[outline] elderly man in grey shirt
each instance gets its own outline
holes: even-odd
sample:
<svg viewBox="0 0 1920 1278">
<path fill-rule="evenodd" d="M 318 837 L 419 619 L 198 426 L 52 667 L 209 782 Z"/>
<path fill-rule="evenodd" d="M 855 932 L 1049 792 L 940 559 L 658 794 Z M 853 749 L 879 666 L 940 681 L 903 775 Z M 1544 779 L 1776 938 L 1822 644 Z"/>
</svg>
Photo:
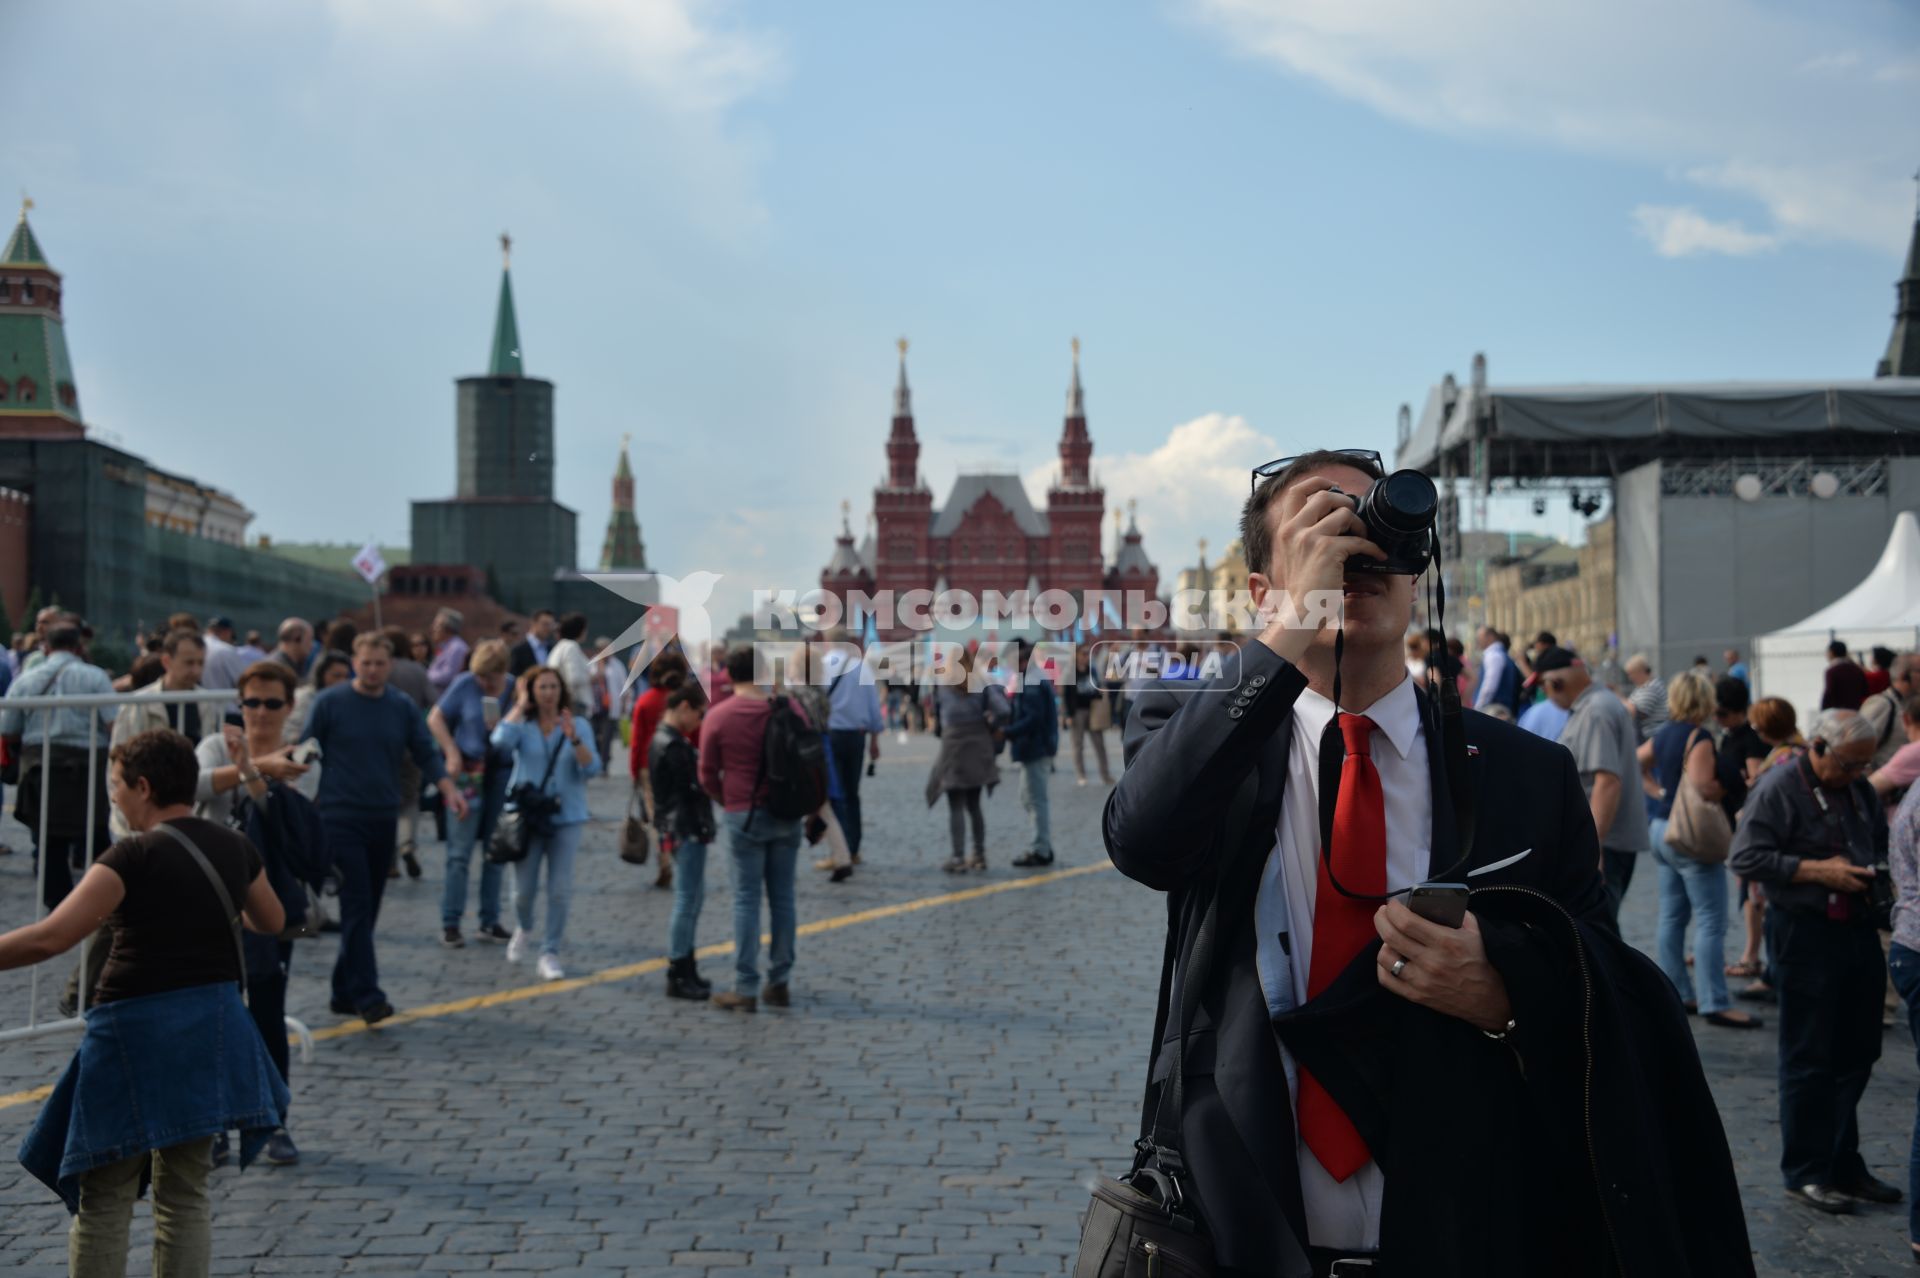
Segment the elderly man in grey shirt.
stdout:
<svg viewBox="0 0 1920 1278">
<path fill-rule="evenodd" d="M 1602 871 L 1610 893 L 1616 926 L 1619 908 L 1633 876 L 1639 854 L 1651 851 L 1649 829 L 1637 755 L 1639 740 L 1627 708 L 1612 693 L 1592 680 L 1589 670 L 1567 649 L 1553 646 L 1538 655 L 1533 665 L 1554 704 L 1571 712 L 1558 740 L 1573 756 L 1589 802 L 1602 851 Z"/>
</svg>

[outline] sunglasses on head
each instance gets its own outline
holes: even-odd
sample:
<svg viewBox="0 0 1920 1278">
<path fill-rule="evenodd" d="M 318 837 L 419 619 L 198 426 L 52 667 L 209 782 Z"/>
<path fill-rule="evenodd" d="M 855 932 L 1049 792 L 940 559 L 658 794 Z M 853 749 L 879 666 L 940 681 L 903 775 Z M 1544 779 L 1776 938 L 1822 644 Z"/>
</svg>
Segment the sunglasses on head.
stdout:
<svg viewBox="0 0 1920 1278">
<path fill-rule="evenodd" d="M 1252 491 L 1257 491 L 1262 481 L 1282 473 L 1306 454 L 1296 454 L 1272 460 L 1252 469 L 1250 487 Z M 1341 448 L 1326 451 L 1342 456 L 1369 463 L 1377 471 L 1384 469 L 1382 455 L 1375 450 L 1356 448 Z"/>
<path fill-rule="evenodd" d="M 269 698 L 249 697 L 241 700 L 241 706 L 248 709 L 265 709 L 271 711 L 277 711 L 283 709 L 289 704 L 286 700 L 279 698 Z"/>
</svg>

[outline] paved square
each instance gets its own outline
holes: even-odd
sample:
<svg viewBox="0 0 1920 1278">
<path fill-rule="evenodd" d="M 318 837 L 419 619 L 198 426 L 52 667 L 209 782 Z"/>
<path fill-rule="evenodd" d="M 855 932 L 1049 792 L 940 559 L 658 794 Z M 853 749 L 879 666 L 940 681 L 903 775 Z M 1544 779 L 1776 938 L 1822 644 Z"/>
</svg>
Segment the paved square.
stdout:
<svg viewBox="0 0 1920 1278">
<path fill-rule="evenodd" d="M 793 1009 L 740 1017 L 665 998 L 658 971 L 330 1038 L 295 1072 L 292 1129 L 304 1152 L 301 1166 L 216 1175 L 215 1274 L 365 1274 L 475 1271 L 848 1278 L 898 1272 L 947 1275 L 1067 1273 L 1091 1175 L 1124 1163 L 1134 1128 L 1162 937 L 1160 899 L 1107 868 L 903 912 L 887 907 L 1032 877 L 1008 866 L 1026 831 L 1015 785 L 1003 785 L 988 803 L 989 874 L 945 876 L 947 816 L 920 798 L 935 742 L 886 740 L 877 775 L 866 780 L 867 864 L 843 886 L 801 867 L 802 926 L 878 911 L 800 938 Z M 1702 1052 L 1734 1146 L 1763 1275 L 1908 1273 L 1904 1208 L 1832 1220 L 1785 1202 L 1778 1188 L 1773 1036 L 1699 1029 Z M 662 956 L 671 896 L 613 854 L 625 780 L 595 784 L 595 823 L 583 850 L 565 962 L 578 977 Z M 499 946 L 438 946 L 439 849 L 426 850 L 427 878 L 391 884 L 379 933 L 384 983 L 402 1011 L 539 985 L 529 966 L 509 967 Z M 25 1275 L 64 1273 L 66 1213 L 10 1159 L 37 1107 L 0 1105 L 0 1268 Z M 1891 1032 L 1861 1115 L 1869 1165 L 1902 1184 L 1919 1072 L 1904 1028 Z M 1052 779 L 1058 868 L 1104 866 L 1097 825 L 1104 787 L 1077 788 L 1064 755 Z M 72 1036 L 0 1046 L 0 1097 L 48 1084 L 73 1050 Z M 330 938 L 297 947 L 289 1009 L 318 1029 L 342 1023 L 325 1010 Z M 711 857 L 701 944 L 730 941 L 730 875 L 724 854 Z M 0 858 L 0 926 L 22 921 L 30 894 L 28 857 Z M 1628 939 L 1650 946 L 1656 887 L 1646 865 L 1627 906 Z M 0 1025 L 25 1021 L 26 978 L 0 978 Z M 134 1273 L 145 1272 L 150 1229 L 144 1207 L 136 1215 Z M 707 958 L 702 971 L 724 989 L 731 960 Z"/>
</svg>

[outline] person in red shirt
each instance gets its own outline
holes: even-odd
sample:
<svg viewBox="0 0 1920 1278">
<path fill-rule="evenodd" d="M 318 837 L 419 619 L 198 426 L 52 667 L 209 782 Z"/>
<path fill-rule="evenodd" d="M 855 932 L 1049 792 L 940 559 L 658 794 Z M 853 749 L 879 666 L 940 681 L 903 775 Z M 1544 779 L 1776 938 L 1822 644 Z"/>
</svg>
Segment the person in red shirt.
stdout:
<svg viewBox="0 0 1920 1278">
<path fill-rule="evenodd" d="M 702 723 L 699 764 L 700 786 L 722 805 L 734 886 L 735 989 L 713 995 L 712 1005 L 728 1011 L 755 1012 L 762 1001 L 771 1007 L 789 1007 L 789 975 L 794 964 L 797 932 L 795 873 L 803 826 L 799 820 L 779 818 L 756 805 L 761 791 L 763 746 L 771 713 L 769 685 L 756 683 L 754 646 L 745 643 L 726 654 L 732 695 L 713 704 Z M 761 903 L 763 890 L 771 917 L 768 983 L 761 998 L 759 958 Z"/>
<path fill-rule="evenodd" d="M 635 787 L 640 793 L 649 823 L 649 837 L 657 854 L 655 887 L 666 888 L 673 884 L 673 854 L 660 840 L 651 822 L 654 808 L 649 761 L 650 745 L 662 719 L 668 695 L 691 679 L 688 663 L 679 652 L 670 650 L 661 653 L 652 664 L 649 688 L 635 700 L 632 721 L 629 766 Z M 697 749 L 700 740 L 697 723 L 689 734 L 689 742 Z"/>
<path fill-rule="evenodd" d="M 685 656 L 674 650 L 667 650 L 656 657 L 649 670 L 649 688 L 634 701 L 630 753 L 630 774 L 645 795 L 649 785 L 649 747 L 661 720 L 668 694 L 691 676 Z M 698 727 L 689 739 L 698 747 Z M 651 797 L 648 793 L 648 805 L 651 810 Z"/>
<path fill-rule="evenodd" d="M 1828 645 L 1829 664 L 1826 668 L 1820 709 L 1844 709 L 1858 711 L 1870 693 L 1866 672 L 1849 657 L 1847 646 L 1844 642 L 1836 640 Z"/>
<path fill-rule="evenodd" d="M 1891 649 L 1877 646 L 1871 649 L 1871 658 L 1872 664 L 1865 672 L 1869 696 L 1886 691 L 1891 684 L 1891 667 L 1896 655 Z"/>
</svg>

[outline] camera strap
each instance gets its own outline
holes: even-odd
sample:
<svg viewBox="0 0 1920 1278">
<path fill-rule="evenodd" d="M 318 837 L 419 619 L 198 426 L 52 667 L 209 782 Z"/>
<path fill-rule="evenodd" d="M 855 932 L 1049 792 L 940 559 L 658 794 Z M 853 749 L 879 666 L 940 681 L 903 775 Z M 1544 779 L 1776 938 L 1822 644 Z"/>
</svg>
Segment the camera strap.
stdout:
<svg viewBox="0 0 1920 1278">
<path fill-rule="evenodd" d="M 1422 705 L 1428 751 L 1440 750 L 1445 784 L 1454 819 L 1458 857 L 1446 871 L 1431 877 L 1445 881 L 1470 862 L 1476 830 L 1477 796 L 1473 787 L 1457 683 L 1447 674 L 1444 646 L 1437 664 L 1440 677 Z M 1340 894 L 1351 899 L 1386 901 L 1405 894 L 1405 889 L 1383 895 L 1351 892 L 1340 883 L 1330 860 L 1332 835 L 1346 750 L 1339 724 L 1344 630 L 1335 631 L 1333 693 L 1335 714 L 1322 731 L 1319 743 L 1318 792 L 1320 855 L 1330 883 Z M 1435 550 L 1428 578 L 1428 612 L 1434 633 L 1444 634 L 1445 596 L 1444 574 L 1440 571 L 1440 538 L 1434 537 Z"/>
</svg>

